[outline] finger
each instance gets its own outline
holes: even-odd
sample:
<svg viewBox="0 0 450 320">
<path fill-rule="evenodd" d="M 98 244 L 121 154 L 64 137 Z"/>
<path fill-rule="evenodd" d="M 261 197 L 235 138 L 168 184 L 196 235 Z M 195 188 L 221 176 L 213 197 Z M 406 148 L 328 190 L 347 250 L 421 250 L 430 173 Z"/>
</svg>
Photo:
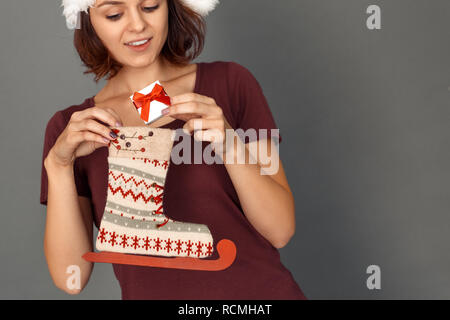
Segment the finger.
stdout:
<svg viewBox="0 0 450 320">
<path fill-rule="evenodd" d="M 213 143 L 219 144 L 223 143 L 224 139 L 224 135 L 223 134 L 220 130 L 216 129 L 211 129 L 207 130 L 199 130 L 194 133 L 194 139 L 198 141 L 207 141 Z"/>
<path fill-rule="evenodd" d="M 97 119 L 108 125 L 113 126 L 117 126 L 117 124 L 120 120 L 121 119 L 116 119 L 116 116 L 102 108 L 97 107 L 93 107 L 81 111 L 75 112 L 71 115 L 71 121 L 81 121 L 87 119 Z"/>
<path fill-rule="evenodd" d="M 195 130 L 204 130 L 214 128 L 218 129 L 218 130 L 223 132 L 224 130 L 224 124 L 222 119 L 209 119 L 195 118 L 197 119 L 192 119 L 188 121 L 184 124 L 183 129 L 186 133 L 190 134 Z"/>
<path fill-rule="evenodd" d="M 214 99 L 213 98 L 202 95 L 195 93 L 185 93 L 183 94 L 177 95 L 170 98 L 171 102 L 171 105 L 183 103 L 193 101 L 195 101 L 207 104 L 216 104 Z"/>
<path fill-rule="evenodd" d="M 108 111 L 115 117 L 116 121 L 115 127 L 116 126 L 123 126 L 123 122 L 122 122 L 120 117 L 114 109 L 108 107 L 108 108 L 105 109 Z"/>
<path fill-rule="evenodd" d="M 91 152 L 92 152 L 102 147 L 107 147 L 110 145 L 106 143 L 100 143 L 96 141 L 86 141 L 82 143 L 79 145 L 84 147 L 80 148 L 77 148 L 76 152 L 75 153 L 75 157 L 77 158 L 86 154 L 85 147 L 86 144 Z"/>
<path fill-rule="evenodd" d="M 110 143 L 109 139 L 108 142 L 105 140 L 108 140 L 101 135 L 88 131 L 76 131 L 71 134 L 68 139 L 70 143 L 74 145 L 78 145 L 85 141 L 96 142 L 100 143 L 105 145 Z"/>
<path fill-rule="evenodd" d="M 98 121 L 91 119 L 87 119 L 82 121 L 77 122 L 73 122 L 68 125 L 69 126 L 69 130 L 74 131 L 90 131 L 97 134 L 102 136 L 107 139 L 108 139 L 108 143 L 110 140 L 114 140 L 118 137 L 111 134 L 112 130 L 108 127 L 99 123 Z"/>
<path fill-rule="evenodd" d="M 167 116 L 174 116 L 184 114 L 194 114 L 200 117 L 209 118 L 218 118 L 222 116 L 222 109 L 219 107 L 215 107 L 204 103 L 193 101 L 189 101 L 191 102 L 186 102 L 171 106 L 171 107 L 167 108 L 168 111 Z"/>
<path fill-rule="evenodd" d="M 102 147 L 108 147 L 109 145 L 109 143 L 104 143 L 106 142 L 100 143 L 96 141 L 94 143 L 93 141 L 94 148 L 95 150 Z"/>
</svg>

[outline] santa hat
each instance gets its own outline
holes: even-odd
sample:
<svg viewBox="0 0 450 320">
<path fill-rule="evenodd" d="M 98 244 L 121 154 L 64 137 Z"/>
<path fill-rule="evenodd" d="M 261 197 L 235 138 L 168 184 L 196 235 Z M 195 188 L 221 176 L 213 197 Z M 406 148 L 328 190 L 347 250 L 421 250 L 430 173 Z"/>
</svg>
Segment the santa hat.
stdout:
<svg viewBox="0 0 450 320">
<path fill-rule="evenodd" d="M 88 8 L 93 6 L 96 0 L 63 0 L 62 5 L 64 8 L 63 14 L 66 18 L 66 24 L 69 29 L 79 28 L 80 21 L 79 16 L 82 11 L 87 12 Z M 190 8 L 202 16 L 205 16 L 215 8 L 219 1 L 220 0 L 180 0 L 183 4 Z"/>
</svg>

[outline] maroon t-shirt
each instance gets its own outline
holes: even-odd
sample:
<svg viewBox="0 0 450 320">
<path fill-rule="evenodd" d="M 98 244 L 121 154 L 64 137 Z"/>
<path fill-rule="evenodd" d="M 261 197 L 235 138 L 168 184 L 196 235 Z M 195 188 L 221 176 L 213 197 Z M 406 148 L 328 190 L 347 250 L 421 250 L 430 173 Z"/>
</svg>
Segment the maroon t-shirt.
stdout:
<svg viewBox="0 0 450 320">
<path fill-rule="evenodd" d="M 215 244 L 222 239 L 230 239 L 236 244 L 237 250 L 236 260 L 229 268 L 218 272 L 168 269 L 113 264 L 113 269 L 122 289 L 122 299 L 307 299 L 288 270 L 282 265 L 278 250 L 255 229 L 245 216 L 235 189 L 224 165 L 219 163 L 209 164 L 174 164 L 171 159 L 166 179 L 163 206 L 164 214 L 177 221 L 205 224 L 209 227 Z M 232 62 L 216 61 L 207 63 L 198 63 L 197 74 L 194 92 L 213 98 L 222 109 L 225 117 L 234 129 L 273 129 L 277 128 L 265 97 L 259 84 L 249 70 L 239 64 Z M 95 225 L 99 228 L 106 202 L 108 177 L 107 148 L 103 146 L 88 156 L 77 158 L 74 163 L 74 174 L 78 195 L 91 198 Z M 95 106 L 92 97 L 87 99 L 80 105 L 75 105 L 56 112 L 47 124 L 43 153 L 43 161 L 68 122 L 72 113 Z M 40 203 L 47 205 L 47 174 L 42 163 L 42 174 Z M 183 127 L 185 122 L 177 119 L 161 128 L 179 129 Z M 197 142 L 205 148 L 209 142 Z M 211 258 L 217 259 L 217 249 Z M 195 139 L 191 136 L 192 144 Z"/>
</svg>

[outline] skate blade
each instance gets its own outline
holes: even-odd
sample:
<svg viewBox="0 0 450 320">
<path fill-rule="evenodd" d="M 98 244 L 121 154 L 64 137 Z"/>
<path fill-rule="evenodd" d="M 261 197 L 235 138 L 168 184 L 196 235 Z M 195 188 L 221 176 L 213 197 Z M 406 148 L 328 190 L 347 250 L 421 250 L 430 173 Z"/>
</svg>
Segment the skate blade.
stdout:
<svg viewBox="0 0 450 320">
<path fill-rule="evenodd" d="M 218 242 L 217 247 L 219 258 L 215 260 L 210 260 L 188 257 L 169 257 L 165 258 L 149 256 L 141 256 L 130 254 L 110 252 L 91 252 L 85 253 L 82 257 L 87 261 L 101 263 L 106 263 L 153 267 L 190 270 L 215 271 L 220 271 L 229 267 L 234 261 L 236 257 L 236 246 L 231 240 L 223 239 Z"/>
</svg>

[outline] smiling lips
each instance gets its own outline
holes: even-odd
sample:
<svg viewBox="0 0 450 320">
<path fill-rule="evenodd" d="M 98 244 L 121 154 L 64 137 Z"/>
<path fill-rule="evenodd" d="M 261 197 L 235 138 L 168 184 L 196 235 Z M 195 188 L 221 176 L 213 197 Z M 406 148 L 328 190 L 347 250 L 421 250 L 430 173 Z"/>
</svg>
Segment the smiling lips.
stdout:
<svg viewBox="0 0 450 320">
<path fill-rule="evenodd" d="M 132 49 L 139 51 L 145 50 L 148 46 L 152 38 L 148 38 L 146 39 L 138 40 L 130 42 L 125 43 L 125 45 Z"/>
</svg>

